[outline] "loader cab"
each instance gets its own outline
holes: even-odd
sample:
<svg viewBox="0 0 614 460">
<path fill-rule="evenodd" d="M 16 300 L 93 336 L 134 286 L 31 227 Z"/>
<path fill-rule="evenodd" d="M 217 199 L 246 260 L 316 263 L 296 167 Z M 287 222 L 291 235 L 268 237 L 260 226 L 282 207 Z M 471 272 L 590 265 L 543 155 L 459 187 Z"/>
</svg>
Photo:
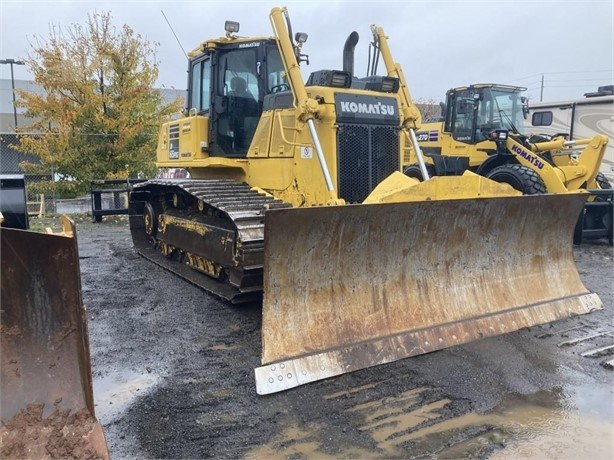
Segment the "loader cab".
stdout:
<svg viewBox="0 0 614 460">
<path fill-rule="evenodd" d="M 444 127 L 444 131 L 450 133 L 455 140 L 467 144 L 476 144 L 488 140 L 493 132 L 497 130 L 507 130 L 513 132 L 518 132 L 518 127 L 524 126 L 524 98 L 520 97 L 525 88 L 499 85 L 480 85 L 453 89 L 448 91 L 446 101 L 446 113 Z"/>
<path fill-rule="evenodd" d="M 285 85 L 285 72 L 276 42 L 272 39 L 263 39 L 243 40 L 217 43 L 201 55 L 191 60 L 189 66 L 188 100 L 190 109 L 195 109 L 199 115 L 209 116 L 208 135 L 209 153 L 212 156 L 245 158 L 262 112 L 264 97 Z"/>
</svg>

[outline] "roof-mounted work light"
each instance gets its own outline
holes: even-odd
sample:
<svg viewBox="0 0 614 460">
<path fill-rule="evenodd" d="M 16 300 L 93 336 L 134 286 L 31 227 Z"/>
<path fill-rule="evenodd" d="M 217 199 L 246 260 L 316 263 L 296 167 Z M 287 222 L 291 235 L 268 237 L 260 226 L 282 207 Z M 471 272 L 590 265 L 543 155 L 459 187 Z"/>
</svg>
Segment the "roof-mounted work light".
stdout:
<svg viewBox="0 0 614 460">
<path fill-rule="evenodd" d="M 225 31 L 229 34 L 235 33 L 239 32 L 240 24 L 239 22 L 233 21 L 225 21 Z"/>
<path fill-rule="evenodd" d="M 301 32 L 297 32 L 295 35 L 295 41 L 298 43 L 302 44 L 306 42 L 309 34 Z"/>
</svg>

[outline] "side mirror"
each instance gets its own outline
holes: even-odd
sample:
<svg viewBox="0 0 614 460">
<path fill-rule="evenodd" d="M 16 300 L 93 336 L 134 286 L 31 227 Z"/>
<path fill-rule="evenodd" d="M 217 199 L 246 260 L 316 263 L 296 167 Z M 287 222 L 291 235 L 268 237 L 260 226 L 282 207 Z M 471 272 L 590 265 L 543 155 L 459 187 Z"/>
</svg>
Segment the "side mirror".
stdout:
<svg viewBox="0 0 614 460">
<path fill-rule="evenodd" d="M 213 104 L 213 109 L 216 114 L 222 114 L 226 112 L 228 107 L 228 97 L 226 96 L 215 95 L 214 97 Z"/>
<path fill-rule="evenodd" d="M 503 154 L 507 153 L 506 142 L 508 138 L 508 130 L 496 129 L 491 132 L 489 137 L 496 143 L 498 153 L 502 153 Z"/>
<path fill-rule="evenodd" d="M 526 120 L 528 117 L 530 111 L 529 109 L 528 102 L 528 98 L 526 97 L 521 97 L 522 108 L 523 118 Z"/>
<path fill-rule="evenodd" d="M 446 116 L 447 108 L 446 103 L 442 102 L 439 103 L 439 104 L 441 112 L 441 117 L 445 117 Z"/>
</svg>

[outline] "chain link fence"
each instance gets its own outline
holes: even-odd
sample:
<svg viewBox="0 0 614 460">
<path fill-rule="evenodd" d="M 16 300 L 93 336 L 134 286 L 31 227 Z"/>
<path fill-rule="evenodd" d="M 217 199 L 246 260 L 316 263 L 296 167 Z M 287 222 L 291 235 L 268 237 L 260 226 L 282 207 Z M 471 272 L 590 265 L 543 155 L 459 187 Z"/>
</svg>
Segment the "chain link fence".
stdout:
<svg viewBox="0 0 614 460">
<path fill-rule="evenodd" d="M 58 185 L 53 169 L 38 171 L 37 175 L 23 169 L 23 161 L 40 166 L 40 160 L 36 156 L 18 151 L 15 146 L 19 143 L 18 135 L 11 133 L 0 133 L 0 174 L 7 175 L 24 175 L 28 209 L 29 216 L 42 216 L 50 214 L 61 214 L 90 213 L 98 222 L 103 215 L 126 214 L 128 205 L 128 192 L 134 184 L 146 180 L 133 178 L 121 180 L 101 180 L 94 177 L 91 181 L 90 192 L 83 196 L 75 198 L 66 198 L 62 193 L 62 187 Z M 174 179 L 190 177 L 186 169 L 174 168 L 163 168 L 158 171 L 158 177 Z"/>
<path fill-rule="evenodd" d="M 62 196 L 61 191 L 57 185 L 53 168 L 39 170 L 35 173 L 24 170 L 22 163 L 26 162 L 40 166 L 40 160 L 36 156 L 18 151 L 16 147 L 19 142 L 18 135 L 11 133 L 0 134 L 0 173 L 4 175 L 24 175 L 25 179 L 28 213 L 32 216 L 42 216 L 50 214 L 67 214 L 91 212 L 91 199 L 89 195 L 76 198 L 66 198 Z"/>
<path fill-rule="evenodd" d="M 28 209 L 30 215 L 43 215 L 51 213 L 55 213 L 55 204 L 57 196 L 53 186 L 53 170 L 41 171 L 37 174 L 26 173 L 20 165 L 24 162 L 39 164 L 40 162 L 36 156 L 15 150 L 19 142 L 17 134 L 11 133 L 0 134 L 0 173 L 4 175 L 23 174 L 25 178 Z"/>
</svg>

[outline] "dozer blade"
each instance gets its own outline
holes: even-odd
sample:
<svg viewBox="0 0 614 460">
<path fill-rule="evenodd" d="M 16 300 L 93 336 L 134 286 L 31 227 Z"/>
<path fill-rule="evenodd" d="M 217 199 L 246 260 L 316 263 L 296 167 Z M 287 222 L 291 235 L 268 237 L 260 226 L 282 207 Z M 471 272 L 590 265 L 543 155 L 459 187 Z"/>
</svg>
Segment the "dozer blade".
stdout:
<svg viewBox="0 0 614 460">
<path fill-rule="evenodd" d="M 2 458 L 109 458 L 102 427 L 95 417 L 85 308 L 82 304 L 77 243 L 72 222 L 63 217 L 64 234 L 46 234 L 6 228 L 0 229 L 2 262 L 1 279 L 1 400 L 0 453 Z"/>
<path fill-rule="evenodd" d="M 265 263 L 262 338 L 263 351 L 262 366 L 255 370 L 258 394 L 272 393 L 321 379 L 552 321 L 602 308 L 600 298 L 583 286 L 573 260 L 571 240 L 575 223 L 586 198 L 585 194 L 519 196 L 382 204 L 369 204 L 271 211 L 266 214 Z"/>
</svg>

